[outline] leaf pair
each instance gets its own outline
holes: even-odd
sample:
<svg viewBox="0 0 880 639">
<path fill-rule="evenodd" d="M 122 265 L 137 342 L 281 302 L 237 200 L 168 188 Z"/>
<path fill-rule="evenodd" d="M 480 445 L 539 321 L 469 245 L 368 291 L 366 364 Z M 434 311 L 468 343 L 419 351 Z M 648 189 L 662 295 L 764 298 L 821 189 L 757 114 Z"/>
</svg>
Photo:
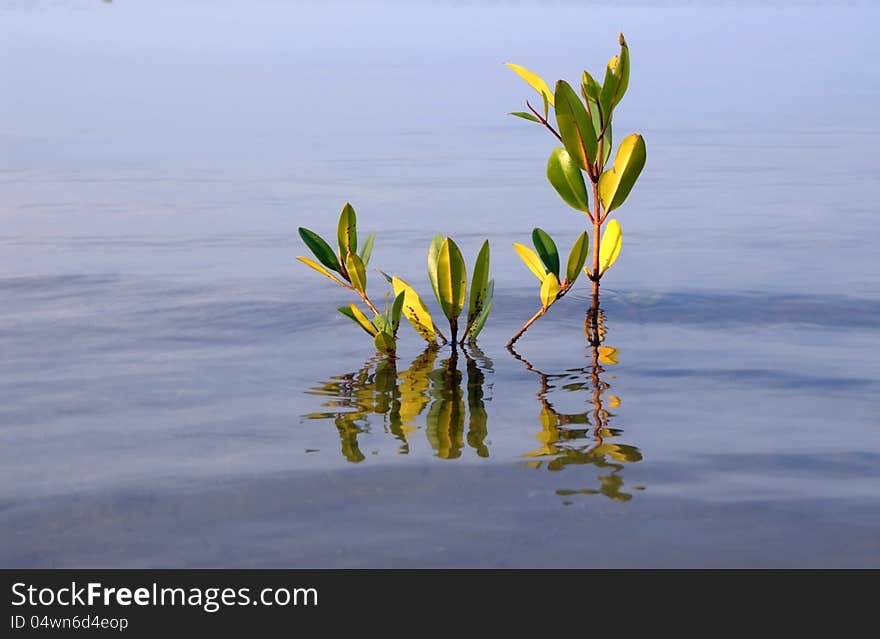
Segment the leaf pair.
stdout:
<svg viewBox="0 0 880 639">
<path fill-rule="evenodd" d="M 386 303 L 385 313 L 375 315 L 371 321 L 353 302 L 346 307 L 337 308 L 339 312 L 352 320 L 373 338 L 377 350 L 385 354 L 394 355 L 396 351 L 396 339 L 404 304 L 404 296 L 403 292 L 395 297 L 393 303 L 389 305 Z"/>
<path fill-rule="evenodd" d="M 454 340 L 460 314 L 464 308 L 467 297 L 467 268 L 459 248 L 452 239 L 438 234 L 432 242 L 428 254 L 428 273 L 435 296 L 444 314 L 449 322 Z M 490 249 L 488 240 L 483 243 L 476 260 L 472 277 L 466 324 L 461 341 L 475 340 L 485 324 L 492 306 L 494 290 L 494 281 L 489 280 Z"/>
<path fill-rule="evenodd" d="M 549 107 L 554 106 L 555 98 L 548 85 L 540 76 L 519 65 L 510 63 L 505 64 L 516 73 L 541 95 L 544 105 L 544 118 L 546 119 L 549 114 Z M 537 122 L 541 121 L 531 114 L 519 112 L 510 114 L 521 117 Z"/>
<path fill-rule="evenodd" d="M 532 238 L 537 253 L 526 246 L 521 244 L 513 244 L 519 256 L 529 269 L 538 279 L 541 284 L 540 296 L 543 310 L 547 309 L 560 297 L 568 291 L 577 279 L 586 261 L 589 251 L 589 238 L 586 232 L 581 233 L 576 240 L 569 255 L 564 279 L 561 279 L 560 262 L 559 253 L 556 244 L 550 235 L 540 228 L 534 228 Z"/>
<path fill-rule="evenodd" d="M 357 223 L 355 209 L 347 202 L 340 213 L 337 231 L 338 253 L 335 253 L 328 243 L 316 233 L 303 227 L 298 228 L 300 236 L 320 263 L 299 255 L 297 259 L 342 286 L 353 288 L 362 294 L 366 294 L 366 269 L 372 253 L 375 236 L 372 232 L 363 244 L 360 254 L 357 253 Z M 330 272 L 338 273 L 339 277 Z"/>
</svg>

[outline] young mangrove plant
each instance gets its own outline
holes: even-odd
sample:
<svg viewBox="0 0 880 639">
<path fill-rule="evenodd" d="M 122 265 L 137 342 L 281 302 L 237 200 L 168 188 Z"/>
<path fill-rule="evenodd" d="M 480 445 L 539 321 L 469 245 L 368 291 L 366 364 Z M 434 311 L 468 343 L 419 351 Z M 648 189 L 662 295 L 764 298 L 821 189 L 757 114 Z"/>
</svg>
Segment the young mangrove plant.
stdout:
<svg viewBox="0 0 880 639">
<path fill-rule="evenodd" d="M 488 240 L 483 243 L 473 269 L 469 299 L 467 288 L 467 268 L 460 250 L 452 239 L 438 234 L 431 243 L 428 253 L 428 274 L 435 297 L 450 326 L 450 339 L 446 338 L 435 325 L 429 311 L 415 290 L 401 278 L 386 276 L 392 284 L 395 295 L 403 295 L 403 313 L 416 331 L 432 346 L 436 346 L 438 337 L 445 342 L 450 342 L 454 348 L 467 342 L 474 343 L 485 325 L 493 304 L 494 280 L 489 279 L 490 248 Z M 467 301 L 468 310 L 464 329 L 459 340 L 459 319 Z"/>
<path fill-rule="evenodd" d="M 475 341 L 485 324 L 492 307 L 494 291 L 494 280 L 489 280 L 490 249 L 488 239 L 484 242 L 479 252 L 473 269 L 469 300 L 467 294 L 467 271 L 465 262 L 458 247 L 452 239 L 438 234 L 433 240 L 428 253 L 428 274 L 436 298 L 449 323 L 453 348 L 456 343 L 462 345 L 467 341 Z M 457 340 L 459 328 L 459 317 L 464 309 L 467 300 L 467 314 L 465 326 L 460 342 Z"/>
<path fill-rule="evenodd" d="M 615 110 L 628 88 L 630 72 L 629 49 L 623 35 L 619 35 L 620 54 L 610 58 L 602 84 L 584 70 L 579 94 L 564 80 L 557 81 L 553 92 L 541 77 L 524 68 L 514 64 L 507 65 L 540 94 L 543 102 L 542 112 L 526 101 L 529 112 L 516 112 L 511 114 L 538 123 L 547 129 L 562 145 L 551 152 L 547 167 L 548 180 L 566 204 L 586 215 L 592 228 L 592 264 L 585 271 L 593 283 L 594 298 L 598 296 L 599 284 L 604 272 L 615 262 L 620 251 L 622 237 L 619 222 L 610 219 L 603 235 L 603 227 L 613 211 L 622 205 L 632 189 L 646 162 L 646 146 L 641 134 L 632 134 L 624 138 L 619 146 L 612 165 L 608 166 L 612 145 L 612 121 Z M 517 338 L 538 318 L 533 318 L 513 339 Z M 550 121 L 550 106 L 554 111 L 556 127 Z M 591 184 L 592 203 L 587 188 L 587 181 Z M 547 288 L 552 290 L 552 281 Z"/>
<path fill-rule="evenodd" d="M 319 262 L 300 255 L 297 259 L 344 288 L 357 293 L 373 315 L 372 321 L 354 302 L 338 311 L 352 320 L 371 336 L 378 351 L 393 357 L 396 352 L 396 339 L 405 297 L 397 293 L 392 300 L 386 295 L 384 312 L 380 312 L 367 295 L 367 280 L 366 269 L 372 253 L 375 236 L 372 232 L 364 242 L 359 253 L 357 252 L 358 242 L 356 213 L 351 204 L 346 203 L 341 212 L 337 231 L 338 253 L 319 235 L 303 227 L 298 228 L 300 236 Z"/>
</svg>

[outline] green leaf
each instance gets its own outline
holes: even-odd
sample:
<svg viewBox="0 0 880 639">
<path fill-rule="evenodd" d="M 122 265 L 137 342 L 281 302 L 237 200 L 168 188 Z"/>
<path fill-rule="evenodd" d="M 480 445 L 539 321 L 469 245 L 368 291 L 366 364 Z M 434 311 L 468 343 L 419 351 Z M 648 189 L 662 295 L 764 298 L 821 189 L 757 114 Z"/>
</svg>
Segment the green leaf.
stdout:
<svg viewBox="0 0 880 639">
<path fill-rule="evenodd" d="M 581 170 L 586 170 L 597 159 L 597 141 L 598 131 L 594 130 L 593 123 L 582 101 L 569 84 L 561 80 L 556 85 L 556 100 L 555 109 L 557 122 L 564 146 Z"/>
<path fill-rule="evenodd" d="M 620 206 L 625 200 L 634 185 L 646 162 L 646 148 L 642 136 L 637 134 L 631 134 L 622 141 L 616 155 L 612 169 L 605 171 L 600 177 L 598 185 L 601 200 L 606 214 Z"/>
<path fill-rule="evenodd" d="M 583 232 L 574 243 L 568 260 L 566 272 L 566 281 L 569 286 L 573 284 L 577 279 L 585 263 L 589 253 L 590 241 L 587 232 Z"/>
<path fill-rule="evenodd" d="M 552 273 L 548 273 L 541 285 L 540 296 L 543 308 L 545 310 L 551 306 L 556 301 L 560 288 L 558 278 Z"/>
<path fill-rule="evenodd" d="M 366 267 L 369 263 L 373 249 L 375 238 L 375 233 L 370 233 L 368 236 L 361 249 L 360 254 L 361 259 L 365 266 Z"/>
<path fill-rule="evenodd" d="M 490 313 L 494 299 L 494 280 L 490 280 L 486 287 L 485 299 L 481 311 L 473 323 L 470 329 L 465 336 L 469 341 L 474 342 L 484 327 Z"/>
<path fill-rule="evenodd" d="M 391 308 L 390 318 L 390 322 L 393 336 L 396 337 L 399 327 L 401 315 L 405 298 L 405 294 L 402 292 L 396 296 Z"/>
<path fill-rule="evenodd" d="M 534 275 L 538 278 L 539 282 L 543 282 L 546 277 L 547 272 L 543 263 L 536 253 L 525 245 L 514 243 L 513 246 L 520 258 Z"/>
<path fill-rule="evenodd" d="M 464 306 L 466 298 L 467 279 L 466 266 L 460 251 L 452 239 L 446 238 L 441 246 L 437 259 L 437 272 L 439 296 L 438 301 L 446 317 L 451 321 L 458 318 Z"/>
<path fill-rule="evenodd" d="M 301 226 L 298 231 L 302 239 L 318 260 L 322 264 L 329 269 L 341 273 L 341 268 L 337 257 L 332 249 L 325 240 L 315 233 Z"/>
<path fill-rule="evenodd" d="M 547 166 L 547 177 L 551 184 L 566 203 L 574 209 L 584 212 L 589 212 L 588 196 L 585 183 L 580 169 L 565 149 L 558 146 L 551 154 Z"/>
<path fill-rule="evenodd" d="M 348 254 L 356 254 L 357 248 L 356 215 L 352 206 L 347 202 L 343 208 L 340 215 L 337 234 L 339 249 L 339 257 L 341 262 L 346 262 Z"/>
<path fill-rule="evenodd" d="M 420 336 L 432 345 L 436 345 L 436 334 L 431 316 L 421 299 L 414 289 L 401 279 L 397 277 L 392 277 L 392 284 L 395 295 L 404 294 L 403 309 L 403 314 Z"/>
<path fill-rule="evenodd" d="M 394 355 L 396 351 L 396 343 L 394 337 L 385 332 L 378 332 L 374 338 L 374 342 L 375 346 L 379 352 L 389 355 Z"/>
<path fill-rule="evenodd" d="M 380 332 L 391 333 L 391 327 L 389 321 L 384 315 L 380 314 L 374 316 L 371 322 L 376 329 Z"/>
<path fill-rule="evenodd" d="M 560 263 L 558 251 L 555 243 L 549 234 L 539 228 L 534 228 L 532 235 L 533 243 L 541 260 L 548 271 L 559 277 Z"/>
<path fill-rule="evenodd" d="M 608 61 L 604 80 L 599 98 L 599 102 L 601 106 L 604 119 L 606 123 L 611 120 L 614 104 L 613 100 L 616 93 L 619 80 L 617 73 L 619 65 L 619 56 L 615 55 Z"/>
<path fill-rule="evenodd" d="M 430 282 L 436 299 L 439 301 L 440 297 L 438 282 L 437 263 L 439 252 L 445 238 L 441 234 L 437 234 L 433 239 L 428 251 L 428 273 Z"/>
<path fill-rule="evenodd" d="M 554 96 L 546 82 L 539 76 L 521 66 L 511 63 L 505 64 L 516 73 L 541 95 L 546 102 L 550 105 L 554 105 Z M 545 118 L 549 109 L 545 103 Z"/>
<path fill-rule="evenodd" d="M 489 241 L 485 240 L 479 252 L 475 263 L 471 281 L 467 321 L 465 331 L 465 337 L 481 312 L 485 301 L 489 273 L 490 255 Z"/>
<path fill-rule="evenodd" d="M 582 91 L 585 101 L 589 101 L 598 102 L 601 91 L 601 85 L 585 70 L 582 75 L 582 83 L 581 85 Z"/>
<path fill-rule="evenodd" d="M 296 259 L 300 261 L 335 282 L 343 286 L 348 286 L 337 277 L 336 277 L 321 265 L 308 258 L 299 255 Z"/>
<path fill-rule="evenodd" d="M 606 166 L 612 150 L 613 145 L 612 132 L 612 126 L 610 122 L 606 128 L 601 141 L 603 153 L 602 162 L 602 167 Z"/>
<path fill-rule="evenodd" d="M 614 107 L 620 103 L 628 87 L 630 72 L 630 60 L 628 46 L 622 33 L 619 33 L 619 43 L 621 46 L 620 59 L 616 74 L 618 78 L 618 82 L 613 102 Z"/>
<path fill-rule="evenodd" d="M 374 337 L 378 332 L 376 328 L 363 313 L 354 303 L 350 303 L 348 307 L 341 307 L 336 309 L 342 314 L 351 319 L 361 327 L 365 332 Z"/>
<path fill-rule="evenodd" d="M 622 34 L 620 34 L 619 41 L 621 48 L 620 54 L 612 57 L 607 66 L 604 80 L 599 98 L 606 122 L 610 122 L 613 110 L 622 99 L 628 87 L 630 71 L 630 64 L 628 46 Z"/>
<path fill-rule="evenodd" d="M 358 255 L 354 253 L 350 253 L 346 260 L 346 269 L 353 287 L 358 291 L 362 293 L 366 292 L 367 279 L 366 274 L 366 269 L 364 263 Z"/>
<path fill-rule="evenodd" d="M 536 116 L 531 113 L 525 112 L 512 112 L 508 114 L 510 115 L 535 122 L 540 124 L 540 120 Z"/>
<path fill-rule="evenodd" d="M 605 231 L 602 236 L 600 246 L 600 275 L 614 264 L 618 257 L 621 249 L 622 241 L 622 235 L 620 225 L 616 219 L 612 219 L 609 223 Z"/>
<path fill-rule="evenodd" d="M 599 103 L 599 98 L 601 91 L 601 85 L 585 70 L 582 77 L 581 93 L 586 104 L 587 111 L 590 117 L 593 128 L 597 135 L 597 139 L 601 134 L 606 120 L 603 116 Z"/>
</svg>

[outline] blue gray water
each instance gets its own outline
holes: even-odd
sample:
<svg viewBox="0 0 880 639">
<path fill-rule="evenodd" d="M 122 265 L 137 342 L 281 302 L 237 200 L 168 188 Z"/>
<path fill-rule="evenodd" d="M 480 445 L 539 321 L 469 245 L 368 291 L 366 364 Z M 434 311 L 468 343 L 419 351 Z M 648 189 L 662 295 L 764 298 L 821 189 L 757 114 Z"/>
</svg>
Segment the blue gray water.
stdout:
<svg viewBox="0 0 880 639">
<path fill-rule="evenodd" d="M 880 12 L 860 3 L 782 3 L 734 8 L 730 3 L 461 3 L 128 2 L 7 0 L 0 8 L 0 431 L 0 566 L 880 566 L 880 358 L 880 267 L 876 261 L 880 84 L 874 28 Z M 533 279 L 510 249 L 540 223 L 567 248 L 585 222 L 558 200 L 542 174 L 552 143 L 540 129 L 504 114 L 521 108 L 530 90 L 501 63 L 514 61 L 554 79 L 600 69 L 615 50 L 618 30 L 626 33 L 634 61 L 629 91 L 615 118 L 616 134 L 639 130 L 648 142 L 648 166 L 618 217 L 625 233 L 622 256 L 603 281 L 605 352 L 598 363 L 584 333 L 587 284 L 560 302 L 508 353 L 503 343 L 540 305 Z M 451 234 L 471 261 L 484 237 L 491 239 L 497 303 L 477 349 L 451 360 L 450 350 L 424 354 L 418 336 L 405 330 L 395 367 L 375 357 L 369 339 L 333 310 L 350 298 L 293 259 L 305 251 L 295 232 L 302 224 L 331 237 L 343 202 L 355 204 L 363 231 L 378 231 L 373 265 L 404 276 L 429 298 L 424 255 L 435 232 Z"/>
</svg>

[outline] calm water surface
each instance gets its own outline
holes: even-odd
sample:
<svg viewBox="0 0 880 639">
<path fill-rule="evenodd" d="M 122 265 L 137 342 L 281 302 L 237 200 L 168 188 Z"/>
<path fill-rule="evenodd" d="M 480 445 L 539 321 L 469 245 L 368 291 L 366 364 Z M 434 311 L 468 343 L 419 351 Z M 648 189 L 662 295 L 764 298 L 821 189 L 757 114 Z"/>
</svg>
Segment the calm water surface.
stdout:
<svg viewBox="0 0 880 639">
<path fill-rule="evenodd" d="M 874 30 L 880 11 L 855 3 L 785 3 L 736 9 L 728 3 L 641 3 L 630 9 L 602 3 L 375 3 L 6 1 L 0 10 L 0 244 L 0 566 L 880 566 L 880 273 L 877 251 L 880 74 Z M 585 222 L 558 200 L 542 175 L 552 143 L 542 131 L 504 114 L 521 108 L 530 91 L 500 63 L 511 59 L 553 79 L 603 67 L 623 30 L 634 56 L 631 86 L 615 120 L 617 131 L 643 132 L 650 154 L 642 180 L 618 215 L 625 237 L 622 257 L 602 283 L 601 347 L 589 345 L 587 284 L 554 307 L 509 353 L 503 344 L 540 305 L 531 277 L 510 248 L 540 223 L 567 249 Z M 332 309 L 350 300 L 292 259 L 304 251 L 295 233 L 302 224 L 330 236 L 343 202 L 354 202 L 362 230 L 379 232 L 372 263 L 429 292 L 423 257 L 433 233 L 450 233 L 471 261 L 484 237 L 491 238 L 497 304 L 477 349 L 425 351 L 413 331 L 403 331 L 398 362 L 376 358 L 368 339 Z"/>
</svg>

